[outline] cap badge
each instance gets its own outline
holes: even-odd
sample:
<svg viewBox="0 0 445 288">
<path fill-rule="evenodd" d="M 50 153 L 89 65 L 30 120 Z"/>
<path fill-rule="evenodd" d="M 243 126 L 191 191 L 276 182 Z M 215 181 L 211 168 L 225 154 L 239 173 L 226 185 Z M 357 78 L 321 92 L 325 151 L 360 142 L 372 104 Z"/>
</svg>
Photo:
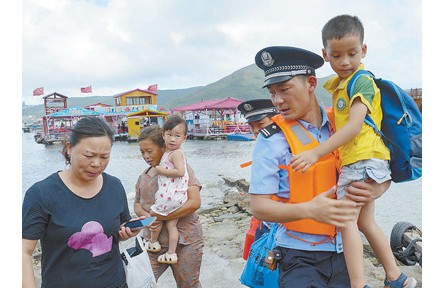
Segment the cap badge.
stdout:
<svg viewBox="0 0 445 288">
<path fill-rule="evenodd" d="M 248 104 L 244 104 L 243 106 L 246 111 L 252 111 L 253 110 L 253 106 L 247 103 Z"/>
<path fill-rule="evenodd" d="M 261 55 L 261 60 L 262 58 L 263 63 L 266 67 L 270 67 L 274 64 L 274 60 L 271 55 L 271 54 L 266 51 L 263 51 Z"/>
</svg>

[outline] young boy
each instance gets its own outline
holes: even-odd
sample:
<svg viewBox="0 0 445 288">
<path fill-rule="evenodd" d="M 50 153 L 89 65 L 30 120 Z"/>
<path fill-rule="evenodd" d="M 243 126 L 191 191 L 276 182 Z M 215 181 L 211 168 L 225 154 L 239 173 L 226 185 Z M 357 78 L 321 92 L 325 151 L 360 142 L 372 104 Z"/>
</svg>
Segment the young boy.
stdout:
<svg viewBox="0 0 445 288">
<path fill-rule="evenodd" d="M 351 78 L 359 70 L 365 69 L 360 60 L 366 56 L 367 45 L 363 43 L 364 37 L 364 29 L 361 22 L 356 16 L 340 15 L 328 21 L 323 28 L 322 33 L 323 47 L 322 51 L 325 61 L 330 63 L 337 76 L 327 82 L 324 86 L 333 96 L 333 106 L 335 117 L 336 133 L 326 141 L 315 148 L 293 156 L 291 167 L 304 172 L 323 156 L 338 148 L 340 157 L 340 175 L 338 180 L 337 199 L 343 199 L 346 194 L 345 188 L 353 181 L 364 181 L 370 178 L 379 183 L 391 180 L 389 166 L 390 153 L 380 137 L 375 132 L 372 128 L 364 123 L 365 115 L 369 114 L 379 128 L 382 120 L 381 99 L 380 91 L 370 76 L 358 78 L 351 98 L 348 97 L 346 89 Z M 396 263 L 386 236 L 374 220 L 375 201 L 362 207 L 354 222 L 349 222 L 346 226 L 341 228 L 345 257 L 352 287 L 367 287 L 364 277 L 363 258 L 363 248 L 359 229 L 364 233 L 384 268 L 386 275 L 384 283 L 385 287 L 403 287 L 408 288 L 416 286 L 417 281 L 401 273 Z"/>
</svg>

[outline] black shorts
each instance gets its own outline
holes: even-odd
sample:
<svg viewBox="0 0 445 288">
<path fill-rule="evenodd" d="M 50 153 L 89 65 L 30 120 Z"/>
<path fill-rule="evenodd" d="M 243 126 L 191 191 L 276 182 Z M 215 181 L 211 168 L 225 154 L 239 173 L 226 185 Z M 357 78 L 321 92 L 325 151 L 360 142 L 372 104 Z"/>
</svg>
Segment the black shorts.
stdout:
<svg viewBox="0 0 445 288">
<path fill-rule="evenodd" d="M 307 288 L 311 287 L 318 288 L 322 288 L 326 287 L 333 288 L 335 287 L 350 288 L 350 281 L 343 253 L 316 251 L 305 251 L 280 247 L 282 258 L 279 263 L 279 287 L 284 288 Z"/>
</svg>

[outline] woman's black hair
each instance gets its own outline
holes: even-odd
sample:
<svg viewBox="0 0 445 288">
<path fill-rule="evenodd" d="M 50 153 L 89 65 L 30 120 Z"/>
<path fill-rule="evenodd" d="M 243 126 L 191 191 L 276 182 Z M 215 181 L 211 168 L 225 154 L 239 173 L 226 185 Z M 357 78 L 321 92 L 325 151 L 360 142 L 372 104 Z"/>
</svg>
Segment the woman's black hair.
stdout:
<svg viewBox="0 0 445 288">
<path fill-rule="evenodd" d="M 165 143 L 163 137 L 163 130 L 157 125 L 152 125 L 142 129 L 138 138 L 138 142 L 146 139 L 152 140 L 151 141 L 160 147 L 164 147 Z"/>
<path fill-rule="evenodd" d="M 94 137 L 98 137 L 107 136 L 110 140 L 112 145 L 114 138 L 114 133 L 110 125 L 101 117 L 87 116 L 89 117 L 83 117 L 71 128 L 69 137 L 68 141 L 69 141 L 71 147 L 73 147 L 79 143 L 83 138 Z M 68 154 L 66 145 L 65 144 L 62 153 L 64 155 L 66 164 L 70 164 L 70 157 Z"/>
</svg>

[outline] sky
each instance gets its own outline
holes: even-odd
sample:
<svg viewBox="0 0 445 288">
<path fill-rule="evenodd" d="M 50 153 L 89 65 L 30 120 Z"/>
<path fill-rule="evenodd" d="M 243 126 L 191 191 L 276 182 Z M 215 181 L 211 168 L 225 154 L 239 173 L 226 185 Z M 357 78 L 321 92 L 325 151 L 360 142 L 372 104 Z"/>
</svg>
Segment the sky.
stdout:
<svg viewBox="0 0 445 288">
<path fill-rule="evenodd" d="M 42 98 L 33 96 L 33 90 L 43 86 L 45 95 L 55 92 L 71 97 L 96 95 L 107 96 L 138 88 L 145 89 L 150 85 L 157 84 L 159 89 L 176 89 L 208 85 L 244 67 L 254 63 L 254 56 L 262 48 L 274 45 L 298 46 L 321 54 L 321 29 L 328 20 L 337 15 L 346 13 L 358 16 L 362 21 L 365 28 L 365 42 L 368 46 L 368 53 L 363 63 L 378 76 L 390 78 L 404 88 L 422 87 L 422 15 L 421 2 L 417 0 L 397 1 L 389 0 L 367 1 L 319 0 L 306 1 L 286 0 L 231 0 L 219 1 L 197 0 L 188 1 L 170 0 L 155 1 L 143 0 L 120 1 L 112 0 L 22 0 L 22 99 L 27 104 L 42 104 Z M 334 73 L 326 62 L 318 72 L 320 78 Z M 81 94 L 80 88 L 92 85 L 92 94 Z"/>
</svg>

